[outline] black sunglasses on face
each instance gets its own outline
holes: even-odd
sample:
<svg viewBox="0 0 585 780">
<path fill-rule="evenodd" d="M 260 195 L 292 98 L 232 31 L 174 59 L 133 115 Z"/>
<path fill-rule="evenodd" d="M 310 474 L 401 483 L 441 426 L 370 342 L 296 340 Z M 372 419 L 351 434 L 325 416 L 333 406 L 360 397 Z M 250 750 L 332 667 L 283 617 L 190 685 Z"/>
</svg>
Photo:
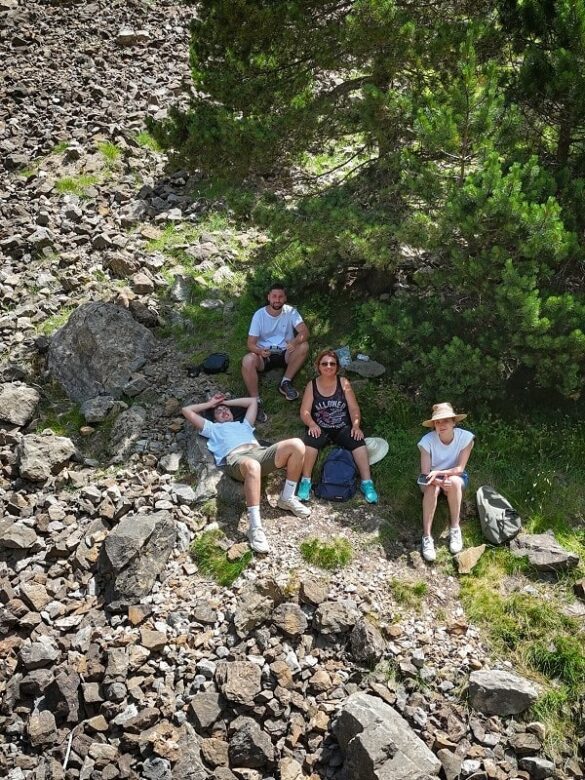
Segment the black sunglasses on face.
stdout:
<svg viewBox="0 0 585 780">
<path fill-rule="evenodd" d="M 323 366 L 337 366 L 337 363 L 333 361 L 324 361 L 326 362 L 322 362 L 318 365 Z"/>
</svg>

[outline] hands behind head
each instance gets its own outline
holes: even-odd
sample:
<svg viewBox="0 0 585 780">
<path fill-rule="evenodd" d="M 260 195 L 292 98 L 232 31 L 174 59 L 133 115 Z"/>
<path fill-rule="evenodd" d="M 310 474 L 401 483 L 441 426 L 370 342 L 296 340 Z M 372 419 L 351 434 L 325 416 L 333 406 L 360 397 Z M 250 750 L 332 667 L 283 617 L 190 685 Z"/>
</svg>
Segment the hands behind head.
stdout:
<svg viewBox="0 0 585 780">
<path fill-rule="evenodd" d="M 211 407 L 216 407 L 226 401 L 226 395 L 222 393 L 217 393 L 210 399 L 209 403 L 213 406 Z"/>
</svg>

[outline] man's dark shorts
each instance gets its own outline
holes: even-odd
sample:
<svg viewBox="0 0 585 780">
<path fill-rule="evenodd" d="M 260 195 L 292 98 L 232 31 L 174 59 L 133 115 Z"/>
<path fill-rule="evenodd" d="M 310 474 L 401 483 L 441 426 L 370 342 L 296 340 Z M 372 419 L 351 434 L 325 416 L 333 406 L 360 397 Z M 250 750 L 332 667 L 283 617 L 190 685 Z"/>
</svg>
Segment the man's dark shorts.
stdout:
<svg viewBox="0 0 585 780">
<path fill-rule="evenodd" d="M 286 350 L 271 350 L 268 358 L 264 358 L 263 361 L 264 364 L 262 370 L 264 372 L 274 369 L 279 368 L 285 368 L 287 364 L 285 358 L 286 354 Z"/>
<path fill-rule="evenodd" d="M 350 451 L 365 446 L 365 440 L 356 440 L 351 435 L 351 426 L 346 426 L 339 429 L 327 429 L 321 428 L 321 435 L 317 437 L 310 436 L 307 427 L 303 439 L 304 445 L 319 450 L 330 444 L 334 444 Z"/>
</svg>

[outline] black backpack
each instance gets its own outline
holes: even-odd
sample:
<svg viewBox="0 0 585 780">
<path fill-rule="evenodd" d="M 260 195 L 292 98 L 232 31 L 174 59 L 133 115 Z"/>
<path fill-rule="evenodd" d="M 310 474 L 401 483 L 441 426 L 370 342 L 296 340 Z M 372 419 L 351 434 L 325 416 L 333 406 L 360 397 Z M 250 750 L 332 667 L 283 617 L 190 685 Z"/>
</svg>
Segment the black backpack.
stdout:
<svg viewBox="0 0 585 780">
<path fill-rule="evenodd" d="M 357 469 L 351 452 L 342 448 L 334 448 L 328 455 L 323 464 L 320 479 L 314 490 L 317 497 L 331 501 L 344 502 L 352 498 L 357 490 Z"/>
<path fill-rule="evenodd" d="M 222 352 L 215 352 L 207 356 L 202 363 L 194 366 L 190 366 L 187 370 L 188 375 L 192 377 L 196 377 L 202 372 L 206 374 L 215 374 L 225 372 L 229 369 L 229 354 Z"/>
</svg>

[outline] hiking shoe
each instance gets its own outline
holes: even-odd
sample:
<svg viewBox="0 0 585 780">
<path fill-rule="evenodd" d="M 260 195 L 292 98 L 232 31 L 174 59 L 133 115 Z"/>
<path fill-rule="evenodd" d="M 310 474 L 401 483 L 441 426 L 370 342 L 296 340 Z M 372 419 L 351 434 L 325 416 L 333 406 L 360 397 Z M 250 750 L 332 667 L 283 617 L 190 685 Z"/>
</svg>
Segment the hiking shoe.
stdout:
<svg viewBox="0 0 585 780">
<path fill-rule="evenodd" d="M 289 401 L 293 401 L 298 399 L 299 393 L 293 386 L 290 380 L 283 380 L 280 384 L 278 389 L 281 394 Z"/>
<path fill-rule="evenodd" d="M 436 552 L 433 538 L 430 536 L 423 536 L 421 545 L 422 549 L 422 555 L 424 559 L 428 562 L 432 562 L 436 560 Z"/>
<path fill-rule="evenodd" d="M 311 510 L 302 504 L 296 496 L 286 499 L 281 496 L 278 500 L 277 505 L 281 509 L 292 512 L 295 516 L 305 518 L 311 514 Z"/>
<path fill-rule="evenodd" d="M 449 532 L 449 549 L 452 554 L 456 554 L 462 551 L 463 547 L 463 543 L 461 531 L 459 527 L 452 527 Z"/>
<path fill-rule="evenodd" d="M 256 418 L 255 423 L 262 424 L 267 422 L 268 418 L 263 406 L 262 402 L 258 402 Z"/>
<path fill-rule="evenodd" d="M 250 528 L 247 533 L 248 538 L 251 549 L 258 553 L 269 553 L 269 547 L 264 530 L 260 527 L 255 528 Z"/>
<path fill-rule="evenodd" d="M 309 500 L 312 484 L 310 479 L 303 477 L 300 481 L 298 486 L 297 493 L 297 498 L 301 501 L 305 501 Z"/>
<path fill-rule="evenodd" d="M 361 482 L 360 489 L 364 496 L 367 503 L 373 504 L 378 502 L 378 495 L 376 491 L 372 480 L 366 480 Z"/>
</svg>

